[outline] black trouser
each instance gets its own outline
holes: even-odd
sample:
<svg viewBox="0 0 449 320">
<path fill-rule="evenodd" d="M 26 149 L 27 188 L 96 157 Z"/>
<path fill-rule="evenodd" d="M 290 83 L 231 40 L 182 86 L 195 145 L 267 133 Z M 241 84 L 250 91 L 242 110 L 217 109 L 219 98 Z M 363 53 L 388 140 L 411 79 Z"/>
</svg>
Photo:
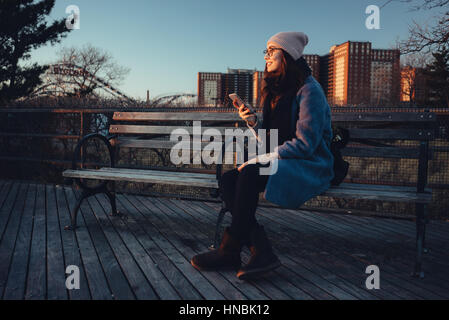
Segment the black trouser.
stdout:
<svg viewBox="0 0 449 320">
<path fill-rule="evenodd" d="M 223 200 L 226 206 L 230 211 L 232 215 L 232 221 L 230 229 L 231 234 L 237 237 L 240 241 L 245 242 L 247 241 L 250 231 L 257 223 L 255 218 L 255 214 L 259 198 L 259 193 L 264 191 L 269 175 L 259 175 L 260 164 L 251 164 L 245 166 L 240 172 L 236 169 L 230 170 L 223 174 L 220 184 Z"/>
</svg>

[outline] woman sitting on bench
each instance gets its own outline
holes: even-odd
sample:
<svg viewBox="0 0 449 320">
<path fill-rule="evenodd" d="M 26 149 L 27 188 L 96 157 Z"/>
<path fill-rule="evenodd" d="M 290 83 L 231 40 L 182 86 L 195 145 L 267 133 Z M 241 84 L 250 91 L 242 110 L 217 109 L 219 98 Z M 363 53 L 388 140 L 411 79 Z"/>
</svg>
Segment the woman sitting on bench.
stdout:
<svg viewBox="0 0 449 320">
<path fill-rule="evenodd" d="M 287 208 L 297 208 L 311 198 L 327 190 L 333 177 L 333 157 L 330 150 L 330 145 L 332 137 L 330 108 L 320 84 L 312 77 L 310 68 L 302 55 L 304 48 L 308 42 L 308 38 L 303 32 L 280 32 L 269 39 L 264 58 L 266 62 L 262 91 L 263 121 L 260 121 L 251 106 L 234 102 L 234 106 L 239 108 L 239 116 L 246 121 L 248 126 L 256 131 L 260 128 L 267 130 L 267 141 L 269 140 L 269 131 L 274 129 L 278 131 L 278 147 L 272 149 L 267 142 L 267 150 L 273 151 L 257 159 L 265 159 L 265 165 L 252 158 L 238 167 L 223 174 L 220 184 L 220 188 L 223 200 L 233 216 L 231 226 L 226 228 L 219 249 L 193 256 L 190 263 L 199 270 L 236 269 L 238 278 L 245 280 L 256 277 L 280 266 L 280 261 L 274 253 L 263 227 L 257 223 L 255 216 L 260 192 L 264 192 L 264 199 Z M 244 244 L 250 248 L 251 258 L 245 266 L 241 267 L 240 253 Z M 269 175 L 260 175 L 260 168 L 270 165 L 267 161 L 277 161 L 276 171 Z"/>
</svg>

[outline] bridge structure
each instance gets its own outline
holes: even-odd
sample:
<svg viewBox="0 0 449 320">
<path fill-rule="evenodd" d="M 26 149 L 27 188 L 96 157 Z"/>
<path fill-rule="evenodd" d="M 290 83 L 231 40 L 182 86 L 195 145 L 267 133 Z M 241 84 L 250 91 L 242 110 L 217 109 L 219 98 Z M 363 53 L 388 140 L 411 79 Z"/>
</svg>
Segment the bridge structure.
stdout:
<svg viewBox="0 0 449 320">
<path fill-rule="evenodd" d="M 177 101 L 183 101 L 181 100 L 187 101 L 185 100 L 196 98 L 197 96 L 196 94 L 184 93 L 169 93 L 171 94 L 166 94 L 158 96 L 151 102 L 151 105 L 155 107 L 159 105 L 164 104 L 168 105 Z"/>
<path fill-rule="evenodd" d="M 32 97 L 49 96 L 76 96 L 82 90 L 92 88 L 91 94 L 97 96 L 101 93 L 106 93 L 106 95 L 130 104 L 139 104 L 135 99 L 127 95 L 120 90 L 109 83 L 104 79 L 93 74 L 82 67 L 72 64 L 57 63 L 48 65 L 43 77 L 44 83 L 31 94 Z M 153 107 L 164 105 L 169 105 L 173 103 L 182 101 L 186 102 L 196 97 L 196 94 L 186 93 L 169 93 L 158 96 L 151 101 L 149 105 Z"/>
</svg>

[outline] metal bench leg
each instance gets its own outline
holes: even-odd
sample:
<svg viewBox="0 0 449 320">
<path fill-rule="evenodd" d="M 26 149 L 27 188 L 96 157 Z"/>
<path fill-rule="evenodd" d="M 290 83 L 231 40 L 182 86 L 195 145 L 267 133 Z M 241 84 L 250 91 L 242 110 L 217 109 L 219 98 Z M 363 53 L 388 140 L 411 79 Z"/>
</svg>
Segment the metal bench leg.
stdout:
<svg viewBox="0 0 449 320">
<path fill-rule="evenodd" d="M 119 211 L 117 210 L 116 201 L 115 184 L 116 183 L 112 182 L 112 186 L 113 190 L 112 192 L 108 190 L 105 188 L 104 192 L 107 196 L 109 198 L 112 210 L 111 214 L 109 215 L 113 216 L 116 215 L 120 215 Z"/>
<path fill-rule="evenodd" d="M 425 248 L 425 239 L 426 217 L 425 218 L 426 210 L 426 205 L 422 204 L 417 204 L 416 207 L 416 253 L 415 267 L 414 271 L 412 275 L 415 277 L 424 278 L 424 273 L 422 269 L 422 259 L 423 253 L 428 251 Z"/>
<path fill-rule="evenodd" d="M 74 208 L 71 213 L 71 225 L 67 226 L 64 227 L 65 230 L 71 230 L 75 231 L 75 230 L 77 227 L 76 223 L 77 219 L 77 214 L 79 210 L 81 204 L 83 200 L 91 195 L 92 195 L 92 193 L 86 190 L 82 190 L 81 196 L 80 197 L 77 201 Z"/>
<path fill-rule="evenodd" d="M 208 248 L 212 250 L 214 249 L 217 249 L 220 236 L 220 227 L 226 212 L 229 211 L 226 207 L 224 202 L 222 202 L 222 207 L 218 215 L 216 226 L 214 241 L 214 243 Z"/>
</svg>

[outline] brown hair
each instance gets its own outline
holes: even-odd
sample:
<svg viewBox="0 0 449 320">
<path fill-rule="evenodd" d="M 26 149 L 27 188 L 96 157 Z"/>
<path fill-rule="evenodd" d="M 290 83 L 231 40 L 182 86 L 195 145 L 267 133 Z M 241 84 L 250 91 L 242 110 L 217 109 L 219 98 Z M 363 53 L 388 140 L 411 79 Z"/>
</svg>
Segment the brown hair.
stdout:
<svg viewBox="0 0 449 320">
<path fill-rule="evenodd" d="M 293 58 L 285 51 L 281 49 L 282 53 L 281 65 L 279 70 L 274 72 L 268 72 L 265 65 L 264 77 L 262 82 L 261 99 L 261 106 L 263 106 L 264 112 L 270 107 L 269 109 L 273 109 L 281 98 L 290 96 L 294 97 L 299 89 L 303 86 L 306 79 L 311 73 L 311 70 L 303 56 L 294 62 Z"/>
</svg>

